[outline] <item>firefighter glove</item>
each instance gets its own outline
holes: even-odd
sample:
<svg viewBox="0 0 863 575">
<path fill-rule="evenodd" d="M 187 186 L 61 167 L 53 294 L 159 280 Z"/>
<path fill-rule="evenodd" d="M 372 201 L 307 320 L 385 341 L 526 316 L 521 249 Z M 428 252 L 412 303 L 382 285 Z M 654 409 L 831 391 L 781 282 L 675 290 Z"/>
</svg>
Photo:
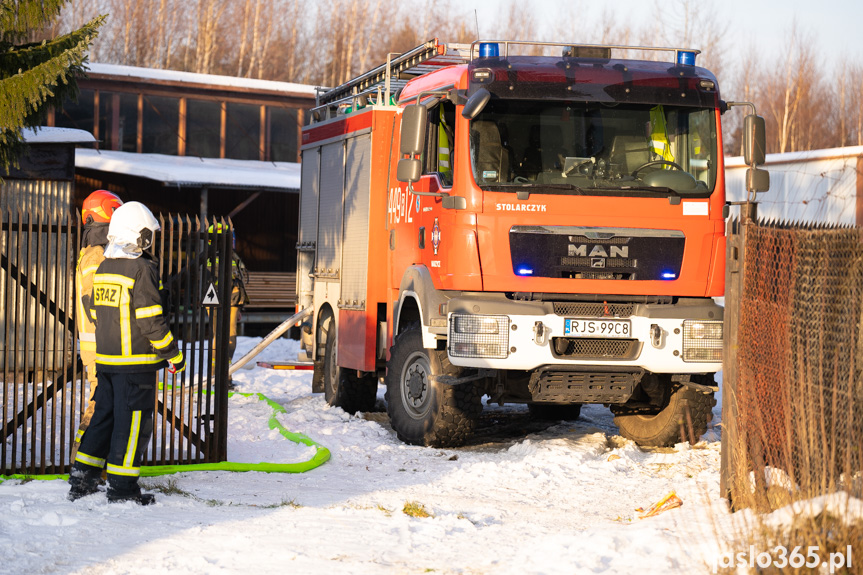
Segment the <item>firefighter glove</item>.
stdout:
<svg viewBox="0 0 863 575">
<path fill-rule="evenodd" d="M 186 365 L 184 356 L 181 351 L 176 357 L 169 359 L 169 367 L 168 369 L 169 373 L 173 374 L 181 372 L 185 369 Z"/>
</svg>

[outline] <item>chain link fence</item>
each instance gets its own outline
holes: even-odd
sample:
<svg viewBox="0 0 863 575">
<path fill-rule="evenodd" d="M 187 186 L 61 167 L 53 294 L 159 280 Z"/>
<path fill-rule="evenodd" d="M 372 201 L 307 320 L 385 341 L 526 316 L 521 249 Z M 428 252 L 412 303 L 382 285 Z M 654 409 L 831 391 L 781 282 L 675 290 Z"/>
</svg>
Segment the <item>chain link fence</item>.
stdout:
<svg viewBox="0 0 863 575">
<path fill-rule="evenodd" d="M 863 228 L 806 227 L 788 224 L 759 222 L 745 213 L 741 221 L 731 223 L 726 316 L 730 318 L 724 384 L 723 488 L 736 507 L 775 508 L 789 501 L 842 490 L 860 496 L 863 436 Z"/>
</svg>

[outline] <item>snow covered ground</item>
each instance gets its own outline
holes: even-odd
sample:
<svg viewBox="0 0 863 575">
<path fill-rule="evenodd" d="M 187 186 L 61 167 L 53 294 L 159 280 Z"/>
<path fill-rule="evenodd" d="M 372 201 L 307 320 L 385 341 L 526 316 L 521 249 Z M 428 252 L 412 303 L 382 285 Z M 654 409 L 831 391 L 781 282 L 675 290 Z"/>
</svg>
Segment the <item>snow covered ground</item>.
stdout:
<svg viewBox="0 0 863 575">
<path fill-rule="evenodd" d="M 466 574 L 589 573 L 710 573 L 729 516 L 719 495 L 719 428 L 711 427 L 700 444 L 646 452 L 618 436 L 609 411 L 601 406 L 585 406 L 578 422 L 532 422 L 522 406 L 486 407 L 477 436 L 470 446 L 457 449 L 420 448 L 400 443 L 382 412 L 353 417 L 325 404 L 322 394 L 312 394 L 309 371 L 275 371 L 257 367 L 234 374 L 240 392 L 261 392 L 287 409 L 278 419 L 287 429 L 304 434 L 331 450 L 332 460 L 305 474 L 198 472 L 142 478 L 141 484 L 156 495 L 156 505 L 108 504 L 103 494 L 67 502 L 68 485 L 62 480 L 0 483 L 0 573 L 82 573 L 93 574 L 152 573 L 462 573 Z M 266 426 L 271 410 L 259 400 L 235 395 L 230 399 L 229 461 L 290 463 L 311 458 L 310 448 L 293 444 Z M 280 338 L 255 360 L 284 361 L 296 358 L 297 343 Z M 684 505 L 642 520 L 636 509 L 649 507 L 674 490 Z M 411 501 L 424 506 L 430 517 L 408 516 L 402 509 Z M 252 348 L 259 338 L 240 338 L 236 358 Z M 716 406 L 713 427 L 719 422 L 720 407 Z"/>
</svg>

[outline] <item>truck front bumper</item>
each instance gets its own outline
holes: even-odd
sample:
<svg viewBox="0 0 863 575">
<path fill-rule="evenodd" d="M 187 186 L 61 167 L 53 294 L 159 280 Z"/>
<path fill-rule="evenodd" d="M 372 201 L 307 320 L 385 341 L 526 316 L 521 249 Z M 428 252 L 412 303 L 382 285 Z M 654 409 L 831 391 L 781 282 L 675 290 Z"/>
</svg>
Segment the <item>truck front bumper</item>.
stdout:
<svg viewBox="0 0 863 575">
<path fill-rule="evenodd" d="M 600 303 L 589 306 L 595 311 L 587 315 L 577 306 L 557 305 L 553 302 L 515 301 L 500 297 L 466 295 L 449 300 L 447 315 L 447 350 L 451 362 L 456 366 L 513 370 L 533 370 L 543 366 L 626 367 L 656 373 L 709 373 L 719 371 L 722 366 L 723 309 L 708 298 L 681 298 L 675 303 L 662 304 L 638 303 L 623 306 L 627 311 L 620 314 L 621 305 Z"/>
</svg>

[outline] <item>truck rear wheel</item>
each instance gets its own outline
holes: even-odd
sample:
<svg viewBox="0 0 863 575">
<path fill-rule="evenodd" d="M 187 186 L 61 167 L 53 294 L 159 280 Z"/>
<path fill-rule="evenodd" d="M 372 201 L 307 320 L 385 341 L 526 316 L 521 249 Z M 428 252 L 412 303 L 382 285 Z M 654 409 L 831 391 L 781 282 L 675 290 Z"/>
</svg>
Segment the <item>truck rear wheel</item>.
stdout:
<svg viewBox="0 0 863 575">
<path fill-rule="evenodd" d="M 374 376 L 358 377 L 355 370 L 339 367 L 337 353 L 337 332 L 335 322 L 330 316 L 325 322 L 326 339 L 325 354 L 323 360 L 323 379 L 325 399 L 329 405 L 342 408 L 346 412 L 353 414 L 357 412 L 368 412 L 373 410 L 376 399 L 377 387 L 377 380 Z"/>
<path fill-rule="evenodd" d="M 409 444 L 442 447 L 461 446 L 473 432 L 477 420 L 482 410 L 481 395 L 472 382 L 450 385 L 436 381 L 433 377 L 442 375 L 458 377 L 462 372 L 461 368 L 452 366 L 445 351 L 424 349 L 418 325 L 413 325 L 397 336 L 391 351 L 391 358 L 387 365 L 386 390 L 387 410 L 392 426 L 400 440 Z"/>
<path fill-rule="evenodd" d="M 664 407 L 657 414 L 617 414 L 613 421 L 618 427 L 622 436 L 635 441 L 639 446 L 650 447 L 667 447 L 690 438 L 689 422 L 691 419 L 692 433 L 697 441 L 706 431 L 709 423 L 712 419 L 712 409 L 716 402 L 712 394 L 706 394 L 685 385 L 680 385 L 671 389 Z"/>
</svg>

